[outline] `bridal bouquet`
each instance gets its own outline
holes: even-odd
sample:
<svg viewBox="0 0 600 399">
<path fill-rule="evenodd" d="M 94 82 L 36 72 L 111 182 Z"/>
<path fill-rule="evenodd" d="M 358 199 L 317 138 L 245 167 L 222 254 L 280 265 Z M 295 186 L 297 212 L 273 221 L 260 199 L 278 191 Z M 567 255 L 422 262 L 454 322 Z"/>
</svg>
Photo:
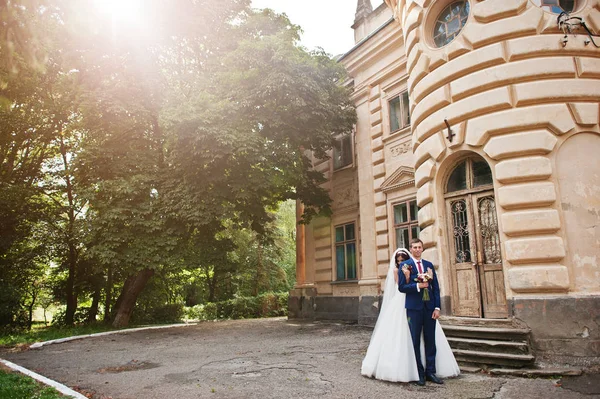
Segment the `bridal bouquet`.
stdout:
<svg viewBox="0 0 600 399">
<path fill-rule="evenodd" d="M 433 273 L 431 269 L 426 272 L 427 273 L 418 274 L 415 280 L 418 283 L 424 283 L 429 282 L 433 280 Z M 428 301 L 430 300 L 429 289 L 424 289 L 423 292 L 422 297 L 423 301 Z"/>
</svg>

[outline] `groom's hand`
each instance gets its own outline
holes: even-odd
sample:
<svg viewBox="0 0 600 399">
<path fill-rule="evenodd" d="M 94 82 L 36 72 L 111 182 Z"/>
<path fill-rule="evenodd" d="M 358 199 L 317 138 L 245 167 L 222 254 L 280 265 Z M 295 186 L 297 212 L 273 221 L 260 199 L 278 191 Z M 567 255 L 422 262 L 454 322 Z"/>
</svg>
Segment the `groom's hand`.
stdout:
<svg viewBox="0 0 600 399">
<path fill-rule="evenodd" d="M 435 309 L 432 315 L 432 319 L 436 320 L 440 318 L 440 311 L 439 309 Z"/>
</svg>

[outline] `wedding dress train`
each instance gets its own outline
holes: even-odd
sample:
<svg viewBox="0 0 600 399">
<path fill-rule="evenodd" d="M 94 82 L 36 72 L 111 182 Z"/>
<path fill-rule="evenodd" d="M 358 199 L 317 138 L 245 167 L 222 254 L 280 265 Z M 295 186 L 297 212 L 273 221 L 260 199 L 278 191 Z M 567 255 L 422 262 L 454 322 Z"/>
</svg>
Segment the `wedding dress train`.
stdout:
<svg viewBox="0 0 600 399">
<path fill-rule="evenodd" d="M 361 374 L 383 380 L 397 382 L 406 382 L 419 380 L 412 340 L 406 315 L 405 302 L 406 295 L 398 291 L 394 277 L 396 269 L 395 264 L 396 250 L 393 255 L 386 279 L 385 288 L 381 311 L 374 329 L 366 355 L 362 363 Z M 457 376 L 460 370 L 439 321 L 436 324 L 436 376 L 443 378 Z M 421 339 L 421 359 L 425 360 L 423 339 Z"/>
</svg>

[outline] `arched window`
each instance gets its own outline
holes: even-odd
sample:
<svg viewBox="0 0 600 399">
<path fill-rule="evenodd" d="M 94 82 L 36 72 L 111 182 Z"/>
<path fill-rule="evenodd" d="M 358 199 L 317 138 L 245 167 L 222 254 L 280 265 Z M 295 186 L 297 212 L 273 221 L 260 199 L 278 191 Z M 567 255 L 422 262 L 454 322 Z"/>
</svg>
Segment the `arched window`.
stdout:
<svg viewBox="0 0 600 399">
<path fill-rule="evenodd" d="M 465 160 L 456 166 L 450 175 L 447 183 L 445 193 L 451 193 L 464 190 L 474 189 L 479 187 L 488 186 L 493 184 L 491 169 L 485 160 L 479 157 L 473 157 Z"/>
<path fill-rule="evenodd" d="M 466 23 L 469 15 L 470 6 L 468 1 L 462 0 L 464 1 L 454 1 L 443 10 L 437 18 L 434 26 L 433 35 L 434 42 L 437 47 L 443 47 L 452 41 L 460 32 Z"/>
</svg>

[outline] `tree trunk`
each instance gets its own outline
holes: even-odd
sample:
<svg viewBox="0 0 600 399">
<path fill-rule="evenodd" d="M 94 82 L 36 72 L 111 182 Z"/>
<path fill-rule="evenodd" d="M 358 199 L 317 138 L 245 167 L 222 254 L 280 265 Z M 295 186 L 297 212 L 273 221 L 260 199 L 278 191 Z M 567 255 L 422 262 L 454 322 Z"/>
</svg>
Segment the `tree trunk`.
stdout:
<svg viewBox="0 0 600 399">
<path fill-rule="evenodd" d="M 215 300 L 216 292 L 216 288 L 217 278 L 216 280 L 217 273 L 213 271 L 213 275 L 209 276 L 208 268 L 205 268 L 206 273 L 207 277 L 207 283 L 209 291 L 208 300 L 208 302 L 214 302 Z"/>
<path fill-rule="evenodd" d="M 28 330 L 31 330 L 33 321 L 33 313 L 37 297 L 37 294 L 34 292 L 32 295 L 32 299 L 30 304 L 28 306 Z"/>
<path fill-rule="evenodd" d="M 128 277 L 125 283 L 115 306 L 116 311 L 114 320 L 112 325 L 117 328 L 127 326 L 133 311 L 137 299 L 147 283 L 154 273 L 154 270 L 150 269 L 145 269 L 137 273 L 137 275 Z"/>
<path fill-rule="evenodd" d="M 92 302 L 89 313 L 88 318 L 88 323 L 92 323 L 96 321 L 97 316 L 98 312 L 99 304 L 101 296 L 101 289 L 100 284 L 96 284 L 95 290 L 92 298 Z"/>
<path fill-rule="evenodd" d="M 103 319 L 106 324 L 110 323 L 111 319 L 112 294 L 113 284 L 113 269 L 112 265 L 108 267 L 107 276 L 107 281 L 105 289 L 105 296 L 104 317 Z"/>
<path fill-rule="evenodd" d="M 68 269 L 69 271 L 67 281 L 66 294 L 67 296 L 66 301 L 66 305 L 65 323 L 68 325 L 73 325 L 74 321 L 74 315 L 76 311 L 77 307 L 77 297 L 74 286 L 76 269 L 76 254 L 74 246 L 71 241 L 69 243 L 69 252 Z"/>
<path fill-rule="evenodd" d="M 60 149 L 62 157 L 65 174 L 65 180 L 68 203 L 67 213 L 68 219 L 67 232 L 68 256 L 68 274 L 66 292 L 66 307 L 65 324 L 72 325 L 74 321 L 74 316 L 77 306 L 77 296 L 75 290 L 75 281 L 78 257 L 75 240 L 75 224 L 76 220 L 75 211 L 75 202 L 67 154 L 67 150 L 65 145 L 63 136 L 61 134 L 60 139 Z"/>
<path fill-rule="evenodd" d="M 259 240 L 258 242 L 257 253 L 257 264 L 255 280 L 254 285 L 252 292 L 253 297 L 254 296 L 258 296 L 260 289 L 261 282 L 262 278 L 263 269 L 262 258 L 262 244 Z"/>
</svg>

